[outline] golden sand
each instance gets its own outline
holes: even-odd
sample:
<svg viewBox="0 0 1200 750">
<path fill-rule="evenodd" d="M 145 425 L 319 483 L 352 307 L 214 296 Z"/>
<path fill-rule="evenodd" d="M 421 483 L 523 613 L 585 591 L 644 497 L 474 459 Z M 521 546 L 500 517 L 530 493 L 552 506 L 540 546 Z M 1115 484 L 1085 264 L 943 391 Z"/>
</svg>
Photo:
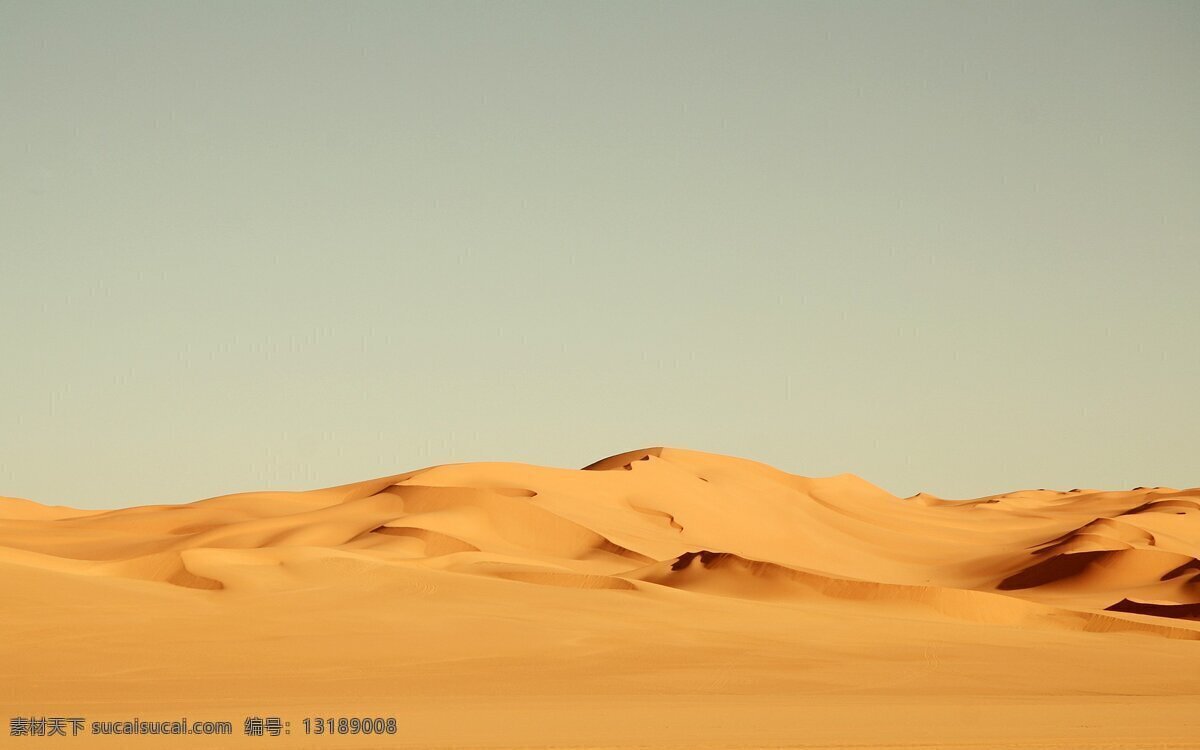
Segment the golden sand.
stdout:
<svg viewBox="0 0 1200 750">
<path fill-rule="evenodd" d="M 748 460 L 657 447 L 615 456 L 579 471 L 493 463 L 448 465 L 319 491 L 245 493 L 190 503 L 87 512 L 0 498 L 0 716 L 231 720 L 234 736 L 19 738 L 0 728 L 6 746 L 534 748 L 1200 748 L 1200 489 L 1026 491 L 968 501 L 895 497 L 855 476 L 804 479 Z M 305 735 L 304 717 L 395 717 L 392 736 Z M 286 737 L 244 737 L 245 717 L 276 716 L 289 723 Z"/>
</svg>

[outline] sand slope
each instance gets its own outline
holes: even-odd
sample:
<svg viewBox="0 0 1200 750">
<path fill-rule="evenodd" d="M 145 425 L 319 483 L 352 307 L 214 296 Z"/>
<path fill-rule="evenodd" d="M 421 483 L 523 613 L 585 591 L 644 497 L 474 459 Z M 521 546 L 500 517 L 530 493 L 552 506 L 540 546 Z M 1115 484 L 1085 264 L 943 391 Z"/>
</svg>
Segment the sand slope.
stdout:
<svg viewBox="0 0 1200 750">
<path fill-rule="evenodd" d="M 1200 725 L 1182 708 L 1200 699 L 1200 490 L 1030 491 L 959 502 L 922 495 L 902 500 L 852 475 L 805 479 L 744 459 L 655 447 L 614 456 L 577 471 L 494 463 L 451 465 L 306 493 L 246 493 L 185 504 L 89 513 L 0 498 L 0 661 L 10 713 L 231 718 L 272 712 L 292 719 L 294 735 L 272 741 L 308 747 L 374 746 L 368 737 L 303 738 L 298 723 L 304 715 L 396 715 L 406 728 L 385 744 L 410 747 L 823 747 L 827 746 L 1016 747 L 1200 747 Z M 261 738 L 175 739 L 196 748 L 254 743 Z M 154 746 L 155 738 L 88 738 L 92 744 Z"/>
</svg>

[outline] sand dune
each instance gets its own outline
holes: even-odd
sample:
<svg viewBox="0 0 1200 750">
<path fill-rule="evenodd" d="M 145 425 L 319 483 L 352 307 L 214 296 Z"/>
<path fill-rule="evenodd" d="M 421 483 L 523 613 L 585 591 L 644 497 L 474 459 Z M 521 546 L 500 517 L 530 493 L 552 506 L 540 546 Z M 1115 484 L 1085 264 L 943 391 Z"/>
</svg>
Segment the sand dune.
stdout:
<svg viewBox="0 0 1200 750">
<path fill-rule="evenodd" d="M 1015 729 L 1000 710 L 971 721 L 933 706 L 1074 700 L 1066 714 L 1120 695 L 1124 701 L 1189 702 L 1200 685 L 1200 489 L 1024 491 L 959 502 L 924 494 L 900 499 L 854 475 L 806 479 L 744 459 L 654 447 L 613 456 L 578 471 L 495 463 L 448 465 L 311 492 L 244 493 L 190 503 L 86 512 L 0 497 L 0 574 L 5 602 L 0 657 L 12 711 L 29 713 L 83 706 L 96 716 L 178 711 L 238 716 L 274 710 L 290 714 L 403 716 L 409 733 L 388 741 L 397 746 L 819 746 L 852 743 L 880 746 L 1084 746 L 1095 738 L 1149 737 L 1162 746 L 1194 747 L 1195 721 L 1106 711 L 1091 725 L 1063 728 L 1050 718 Z M 858 700 L 895 719 L 885 727 L 868 721 L 830 723 Z M 588 706 L 620 706 L 622 729 L 588 723 Z M 481 732 L 469 726 L 501 698 L 518 702 Z M 457 719 L 434 706 L 451 697 L 464 709 Z M 372 746 L 344 736 L 318 746 Z M 918 704 L 888 714 L 895 699 Z M 726 714 L 729 725 L 712 726 L 714 711 Z"/>
</svg>

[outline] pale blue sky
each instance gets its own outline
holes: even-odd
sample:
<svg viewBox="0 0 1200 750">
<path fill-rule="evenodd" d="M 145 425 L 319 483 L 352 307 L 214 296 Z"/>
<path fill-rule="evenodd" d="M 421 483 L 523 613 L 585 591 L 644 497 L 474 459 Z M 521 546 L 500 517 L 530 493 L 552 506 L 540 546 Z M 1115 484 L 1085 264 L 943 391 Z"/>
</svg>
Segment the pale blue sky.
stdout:
<svg viewBox="0 0 1200 750">
<path fill-rule="evenodd" d="M 660 443 L 755 458 L 804 475 L 854 472 L 898 494 L 981 495 L 1024 487 L 1200 485 L 1200 4 L 1190 2 L 648 3 L 69 3 L 0 1 L 0 494 L 89 507 L 189 500 L 233 491 L 313 488 L 448 462 L 503 459 L 576 468 L 611 453 Z"/>
</svg>

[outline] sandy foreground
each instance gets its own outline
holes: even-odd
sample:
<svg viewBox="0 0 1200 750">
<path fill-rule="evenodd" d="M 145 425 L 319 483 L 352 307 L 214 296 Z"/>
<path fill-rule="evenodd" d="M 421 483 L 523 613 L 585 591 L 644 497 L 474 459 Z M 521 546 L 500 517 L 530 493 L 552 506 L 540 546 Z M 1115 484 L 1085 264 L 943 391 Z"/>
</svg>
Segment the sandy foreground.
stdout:
<svg viewBox="0 0 1200 750">
<path fill-rule="evenodd" d="M 297 493 L 247 493 L 189 503 L 88 512 L 0 498 L 0 745 L 6 747 L 591 748 L 1200 748 L 1200 489 L 1027 491 L 969 501 L 896 497 L 852 475 L 813 479 L 790 475 L 752 461 L 657 447 L 614 456 L 580 471 L 493 463 L 448 465 L 340 487 Z M 92 721 L 174 721 L 230 721 L 231 736 L 92 735 Z M 76 737 L 13 735 L 14 724 L 49 717 L 84 719 Z M 342 734 L 339 717 L 395 718 L 395 734 Z M 246 735 L 246 719 L 279 719 L 260 736 Z M 333 719 L 334 733 L 312 734 L 317 717 Z"/>
</svg>

